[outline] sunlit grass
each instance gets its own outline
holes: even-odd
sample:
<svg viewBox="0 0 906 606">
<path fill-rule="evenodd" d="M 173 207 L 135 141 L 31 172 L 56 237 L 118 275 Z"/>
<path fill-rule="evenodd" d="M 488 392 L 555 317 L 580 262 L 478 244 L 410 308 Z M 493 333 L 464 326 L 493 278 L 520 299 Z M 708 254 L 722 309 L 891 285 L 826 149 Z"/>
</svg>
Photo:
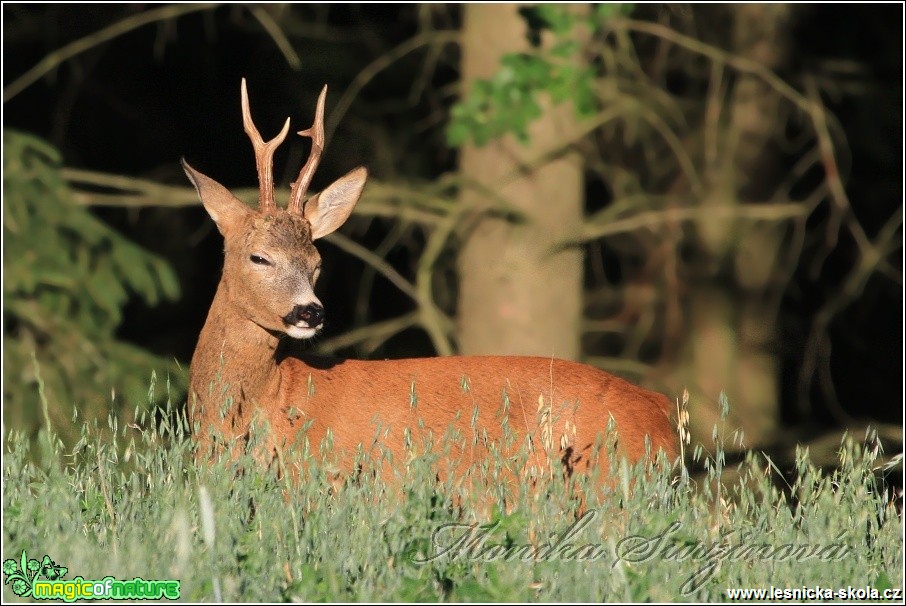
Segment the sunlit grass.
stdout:
<svg viewBox="0 0 906 606">
<path fill-rule="evenodd" d="M 4 460 L 3 558 L 18 558 L 23 549 L 38 560 L 46 555 L 84 579 L 180 579 L 182 599 L 204 601 L 602 601 L 707 601 L 723 599 L 727 587 L 902 587 L 902 518 L 877 480 L 875 441 L 843 443 L 838 471 L 824 475 L 800 455 L 797 479 L 787 486 L 764 456 L 752 455 L 734 469 L 735 484 L 719 482 L 726 470 L 720 431 L 709 448 L 694 448 L 687 456 L 703 459 L 710 450 L 706 477 L 696 479 L 663 465 L 655 469 L 632 468 L 616 460 L 600 472 L 618 478 L 596 491 L 578 481 L 587 501 L 580 505 L 572 488 L 556 478 L 534 489 L 519 484 L 513 492 L 505 484 L 506 469 L 522 469 L 525 460 L 499 458 L 473 470 L 472 490 L 449 474 L 436 475 L 450 455 L 441 445 L 426 454 L 415 444 L 409 458 L 369 474 L 374 462 L 363 460 L 364 472 L 342 483 L 301 452 L 286 452 L 278 464 L 265 469 L 249 454 L 196 464 L 183 416 L 169 409 L 132 427 L 82 425 L 80 442 L 68 452 L 46 431 L 37 446 L 13 433 L 7 436 Z M 3 600 L 18 600 L 7 583 Z"/>
</svg>

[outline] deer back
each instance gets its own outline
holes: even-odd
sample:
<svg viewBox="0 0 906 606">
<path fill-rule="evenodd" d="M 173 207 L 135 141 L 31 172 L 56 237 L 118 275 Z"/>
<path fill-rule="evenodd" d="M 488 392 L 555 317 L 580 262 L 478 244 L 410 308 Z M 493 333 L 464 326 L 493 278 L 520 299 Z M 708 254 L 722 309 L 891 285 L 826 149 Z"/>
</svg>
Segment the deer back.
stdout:
<svg viewBox="0 0 906 606">
<path fill-rule="evenodd" d="M 298 351 L 298 340 L 313 337 L 324 325 L 325 311 L 314 291 L 322 266 L 314 241 L 336 230 L 349 217 L 365 186 L 367 170 L 356 168 L 307 201 L 304 197 L 322 152 L 325 89 L 319 98 L 314 126 L 298 134 L 312 138 L 312 153 L 292 186 L 286 211 L 276 205 L 272 176 L 272 153 L 288 134 L 289 120 L 275 139 L 265 142 L 252 122 L 244 79 L 241 92 L 244 125 L 255 150 L 260 192 L 257 210 L 245 205 L 220 184 L 182 162 L 186 172 L 226 243 L 223 275 L 202 332 L 191 364 L 189 413 L 199 442 L 206 446 L 215 432 L 229 439 L 248 440 L 255 416 L 262 417 L 271 437 L 268 447 L 278 449 L 306 443 L 314 452 L 329 435 L 333 453 L 348 471 L 354 454 L 364 449 L 387 448 L 402 462 L 414 442 L 435 443 L 448 437 L 456 440 L 457 469 L 464 469 L 494 452 L 506 455 L 524 447 L 532 454 L 524 469 L 560 466 L 569 473 L 599 464 L 608 427 L 615 427 L 617 451 L 635 462 L 661 450 L 671 458 L 677 454 L 668 399 L 582 363 L 531 357 L 455 357 L 381 361 L 332 360 L 311 358 Z"/>
</svg>

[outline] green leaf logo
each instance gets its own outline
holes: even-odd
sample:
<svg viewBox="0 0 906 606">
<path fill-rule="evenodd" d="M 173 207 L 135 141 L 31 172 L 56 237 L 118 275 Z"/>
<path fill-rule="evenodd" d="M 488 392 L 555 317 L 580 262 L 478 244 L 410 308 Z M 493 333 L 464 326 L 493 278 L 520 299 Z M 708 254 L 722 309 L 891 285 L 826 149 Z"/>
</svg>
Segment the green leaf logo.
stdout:
<svg viewBox="0 0 906 606">
<path fill-rule="evenodd" d="M 66 567 L 56 565 L 49 557 L 48 555 L 45 555 L 41 563 L 41 574 L 48 580 L 54 581 L 55 580 L 61 580 L 68 572 L 68 568 Z"/>
<path fill-rule="evenodd" d="M 2 571 L 5 577 L 4 582 L 11 587 L 14 594 L 20 597 L 27 597 L 31 596 L 34 582 L 42 577 L 52 581 L 61 579 L 69 572 L 67 567 L 59 566 L 46 554 L 40 562 L 36 559 L 28 559 L 27 551 L 23 549 L 19 560 L 11 559 L 4 560 L 2 564 Z"/>
</svg>

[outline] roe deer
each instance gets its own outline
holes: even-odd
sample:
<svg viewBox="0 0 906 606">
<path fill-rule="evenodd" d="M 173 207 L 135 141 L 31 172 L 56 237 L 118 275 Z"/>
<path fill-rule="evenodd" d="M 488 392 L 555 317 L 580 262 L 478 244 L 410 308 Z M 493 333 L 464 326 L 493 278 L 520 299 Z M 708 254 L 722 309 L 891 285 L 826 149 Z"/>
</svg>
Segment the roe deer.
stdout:
<svg viewBox="0 0 906 606">
<path fill-rule="evenodd" d="M 368 171 L 362 166 L 353 170 L 305 202 L 304 198 L 324 146 L 323 122 L 326 87 L 320 93 L 313 127 L 298 134 L 312 139 L 312 152 L 292 187 L 286 211 L 276 206 L 272 173 L 273 152 L 288 134 L 289 118 L 276 138 L 265 143 L 252 121 L 244 78 L 241 99 L 244 127 L 254 146 L 260 190 L 259 207 L 256 211 L 242 203 L 223 186 L 183 162 L 184 169 L 225 240 L 225 261 L 222 277 L 191 361 L 189 415 L 200 448 L 211 448 L 214 430 L 241 445 L 249 441 L 255 414 L 269 423 L 266 458 L 304 437 L 314 453 L 327 435 L 344 472 L 350 472 L 358 448 L 371 453 L 381 428 L 380 444 L 391 452 L 395 461 L 406 461 L 406 442 L 414 435 L 440 441 L 451 427 L 470 444 L 455 451 L 464 465 L 480 462 L 493 448 L 505 455 L 523 445 L 539 457 L 538 468 L 562 468 L 566 476 L 598 465 L 604 435 L 612 418 L 617 434 L 616 451 L 634 462 L 663 450 L 671 460 L 677 454 L 668 398 L 577 362 L 537 357 L 479 356 L 373 361 L 314 358 L 295 351 L 298 340 L 312 337 L 322 328 L 326 312 L 313 291 L 322 265 L 313 241 L 334 231 L 346 221 L 363 191 Z"/>
</svg>

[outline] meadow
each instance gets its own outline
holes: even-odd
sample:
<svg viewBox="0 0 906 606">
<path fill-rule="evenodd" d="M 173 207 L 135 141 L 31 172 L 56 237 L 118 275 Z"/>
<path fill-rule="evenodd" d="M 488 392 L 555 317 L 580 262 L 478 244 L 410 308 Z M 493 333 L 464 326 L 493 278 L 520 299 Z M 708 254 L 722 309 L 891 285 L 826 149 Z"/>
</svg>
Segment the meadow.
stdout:
<svg viewBox="0 0 906 606">
<path fill-rule="evenodd" d="M 64 448 L 49 426 L 35 442 L 11 432 L 5 435 L 3 509 L 4 601 L 33 601 L 36 582 L 57 576 L 63 580 L 178 580 L 181 601 L 723 601 L 728 589 L 849 590 L 850 598 L 873 598 L 870 589 L 889 593 L 903 587 L 903 525 L 898 500 L 880 481 L 879 444 L 872 436 L 851 436 L 841 443 L 839 467 L 819 471 L 802 451 L 788 481 L 767 457 L 755 452 L 728 466 L 723 449 L 738 436 L 716 427 L 712 444 L 686 447 L 686 459 L 706 471 L 693 477 L 683 467 L 631 468 L 615 459 L 602 471 L 616 478 L 600 493 L 588 490 L 581 505 L 560 478 L 509 491 L 500 470 L 522 462 L 500 458 L 472 471 L 480 489 L 468 491 L 450 479 L 437 482 L 435 469 L 445 461 L 442 450 L 425 452 L 414 444 L 407 462 L 396 461 L 397 477 L 386 477 L 386 468 L 363 461 L 363 472 L 337 487 L 321 447 L 310 449 L 308 466 L 298 467 L 303 452 L 264 470 L 250 455 L 196 464 L 183 413 L 171 403 L 151 416 L 137 410 L 134 424 L 81 422 L 81 437 L 73 448 Z"/>
</svg>

